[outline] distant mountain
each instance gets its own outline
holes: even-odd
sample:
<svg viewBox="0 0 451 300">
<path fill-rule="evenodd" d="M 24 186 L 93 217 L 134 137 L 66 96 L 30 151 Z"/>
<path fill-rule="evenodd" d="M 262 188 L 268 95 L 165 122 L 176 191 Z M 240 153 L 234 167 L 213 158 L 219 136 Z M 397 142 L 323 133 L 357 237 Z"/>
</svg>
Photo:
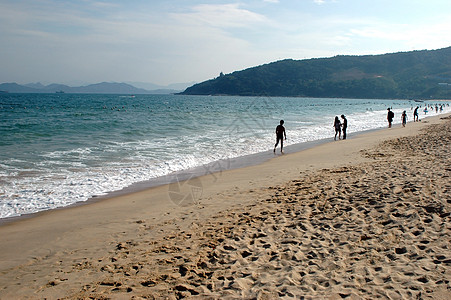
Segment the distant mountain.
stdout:
<svg viewBox="0 0 451 300">
<path fill-rule="evenodd" d="M 6 83 L 0 84 L 0 90 L 12 93 L 55 93 L 59 92 L 70 93 L 102 94 L 167 94 L 179 92 L 181 90 L 161 89 L 155 90 L 153 91 L 135 87 L 129 84 L 123 83 L 113 83 L 103 82 L 100 83 L 77 87 L 71 87 L 66 85 L 58 84 L 43 85 L 40 83 L 32 83 L 24 85 L 20 85 L 16 83 Z"/>
<path fill-rule="evenodd" d="M 192 81 L 194 82 L 184 83 L 175 83 L 171 84 L 166 87 L 167 89 L 178 90 L 184 90 L 188 87 L 193 85 L 197 82 Z"/>
<path fill-rule="evenodd" d="M 24 84 L 24 86 L 36 89 L 43 89 L 46 87 L 39 82 L 35 83 Z"/>
<path fill-rule="evenodd" d="M 20 85 L 16 83 L 2 83 L 4 84 L 0 84 L 0 90 L 3 91 L 11 93 L 38 93 L 41 91 L 38 89 Z"/>
<path fill-rule="evenodd" d="M 166 86 L 154 84 L 153 83 L 141 82 L 125 82 L 136 87 L 141 88 L 148 90 L 157 91 L 159 90 L 164 91 L 166 90 L 171 91 L 182 91 L 186 89 L 187 87 L 191 86 L 197 82 L 181 83 L 176 83 L 170 84 Z"/>
<path fill-rule="evenodd" d="M 221 73 L 219 77 L 189 87 L 180 94 L 193 95 L 289 96 L 300 97 L 316 97 L 404 99 L 417 98 L 428 99 L 432 98 L 451 99 L 451 47 L 442 49 L 394 53 L 381 55 L 351 56 L 339 56 L 327 58 L 300 60 L 283 60 L 235 72 L 225 75 Z"/>
<path fill-rule="evenodd" d="M 71 92 L 71 90 L 75 90 L 79 88 L 73 88 L 66 85 L 60 84 L 51 84 L 46 86 L 45 86 L 41 89 L 46 92 Z"/>
<path fill-rule="evenodd" d="M 146 90 L 137 88 L 131 85 L 124 83 L 111 83 L 103 82 L 101 83 L 93 84 L 86 86 L 79 87 L 73 88 L 67 91 L 70 93 L 84 93 L 105 94 L 147 94 L 151 92 Z M 64 90 L 62 87 L 61 90 L 67 92 Z"/>
<path fill-rule="evenodd" d="M 175 94 L 180 93 L 181 90 L 167 89 L 158 89 L 150 91 L 152 94 Z"/>
</svg>

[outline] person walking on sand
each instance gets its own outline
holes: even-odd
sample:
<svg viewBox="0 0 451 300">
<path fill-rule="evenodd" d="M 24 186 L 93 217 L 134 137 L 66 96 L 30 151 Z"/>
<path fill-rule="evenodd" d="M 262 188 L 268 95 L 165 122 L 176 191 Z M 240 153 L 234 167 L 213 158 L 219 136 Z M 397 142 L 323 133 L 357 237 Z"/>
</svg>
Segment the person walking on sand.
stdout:
<svg viewBox="0 0 451 300">
<path fill-rule="evenodd" d="M 342 126 L 343 136 L 343 140 L 345 140 L 347 136 L 347 121 L 346 117 L 342 114 L 341 117 L 343 120 Z"/>
<path fill-rule="evenodd" d="M 401 116 L 402 124 L 403 127 L 405 127 L 407 119 L 407 115 L 405 110 L 404 110 Z"/>
<path fill-rule="evenodd" d="M 281 153 L 283 153 L 283 139 L 285 138 L 286 141 L 286 133 L 285 129 L 283 125 L 284 124 L 284 120 L 280 120 L 280 126 L 279 124 L 276 128 L 276 143 L 274 147 L 274 153 L 276 152 L 276 148 L 278 145 L 280 140 L 281 148 Z"/>
<path fill-rule="evenodd" d="M 339 116 L 336 116 L 334 121 L 334 125 L 333 126 L 335 130 L 335 135 L 334 140 L 336 140 L 337 134 L 339 135 L 339 139 L 341 139 L 341 123 L 338 117 Z"/>
<path fill-rule="evenodd" d="M 419 120 L 418 111 L 419 107 L 417 106 L 414 110 L 413 116 L 414 120 L 414 122 L 418 122 Z"/>
<path fill-rule="evenodd" d="M 392 127 L 393 117 L 394 119 L 394 114 L 390 109 L 389 107 L 388 109 L 387 118 L 389 125 L 388 127 L 390 128 Z"/>
</svg>

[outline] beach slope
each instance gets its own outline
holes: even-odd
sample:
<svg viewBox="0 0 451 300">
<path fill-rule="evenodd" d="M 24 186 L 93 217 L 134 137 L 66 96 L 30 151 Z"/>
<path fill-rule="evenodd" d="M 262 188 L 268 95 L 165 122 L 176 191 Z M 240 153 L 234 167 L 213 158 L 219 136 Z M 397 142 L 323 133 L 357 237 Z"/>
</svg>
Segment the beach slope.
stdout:
<svg viewBox="0 0 451 300">
<path fill-rule="evenodd" d="M 402 299 L 450 299 L 451 252 L 450 245 L 451 161 L 449 151 L 451 143 L 451 119 L 449 115 L 427 119 L 401 127 L 380 130 L 356 136 L 348 140 L 328 143 L 297 153 L 282 155 L 257 166 L 208 174 L 197 179 L 198 194 L 190 198 L 174 198 L 174 186 L 163 186 L 82 206 L 39 214 L 34 217 L 4 224 L 0 229 L 0 299 L 21 298 L 111 299 L 208 298 L 249 298 L 266 299 L 304 297 L 308 299 L 370 299 L 379 298 Z M 188 186 L 181 183 L 178 188 Z"/>
</svg>

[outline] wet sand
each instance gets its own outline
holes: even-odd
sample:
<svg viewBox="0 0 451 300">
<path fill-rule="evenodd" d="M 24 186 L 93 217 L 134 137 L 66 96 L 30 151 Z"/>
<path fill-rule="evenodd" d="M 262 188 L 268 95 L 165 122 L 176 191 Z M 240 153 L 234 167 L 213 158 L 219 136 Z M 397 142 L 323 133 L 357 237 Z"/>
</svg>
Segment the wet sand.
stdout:
<svg viewBox="0 0 451 300">
<path fill-rule="evenodd" d="M 322 299 L 450 299 L 451 232 L 450 214 L 451 192 L 451 119 L 449 115 L 425 119 L 419 122 L 363 134 L 347 140 L 328 143 L 296 153 L 280 155 L 260 165 L 210 174 L 190 181 L 163 186 L 82 206 L 42 213 L 0 226 L 0 299 L 108 299 L 175 299 L 184 297 L 217 299 L 230 298 L 260 299 L 291 298 Z"/>
</svg>

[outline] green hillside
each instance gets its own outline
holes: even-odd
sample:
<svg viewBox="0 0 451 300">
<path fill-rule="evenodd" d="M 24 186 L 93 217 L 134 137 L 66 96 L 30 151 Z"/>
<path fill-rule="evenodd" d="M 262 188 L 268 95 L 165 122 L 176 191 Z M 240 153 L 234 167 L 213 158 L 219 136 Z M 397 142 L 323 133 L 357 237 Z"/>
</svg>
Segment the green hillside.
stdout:
<svg viewBox="0 0 451 300">
<path fill-rule="evenodd" d="M 328 58 L 301 60 L 283 60 L 227 74 L 189 87 L 180 94 L 193 95 L 289 96 L 298 97 L 326 97 L 355 98 L 432 99 L 451 99 L 451 47 L 441 49 L 394 53 L 381 55 L 351 56 L 339 56 Z"/>
</svg>

